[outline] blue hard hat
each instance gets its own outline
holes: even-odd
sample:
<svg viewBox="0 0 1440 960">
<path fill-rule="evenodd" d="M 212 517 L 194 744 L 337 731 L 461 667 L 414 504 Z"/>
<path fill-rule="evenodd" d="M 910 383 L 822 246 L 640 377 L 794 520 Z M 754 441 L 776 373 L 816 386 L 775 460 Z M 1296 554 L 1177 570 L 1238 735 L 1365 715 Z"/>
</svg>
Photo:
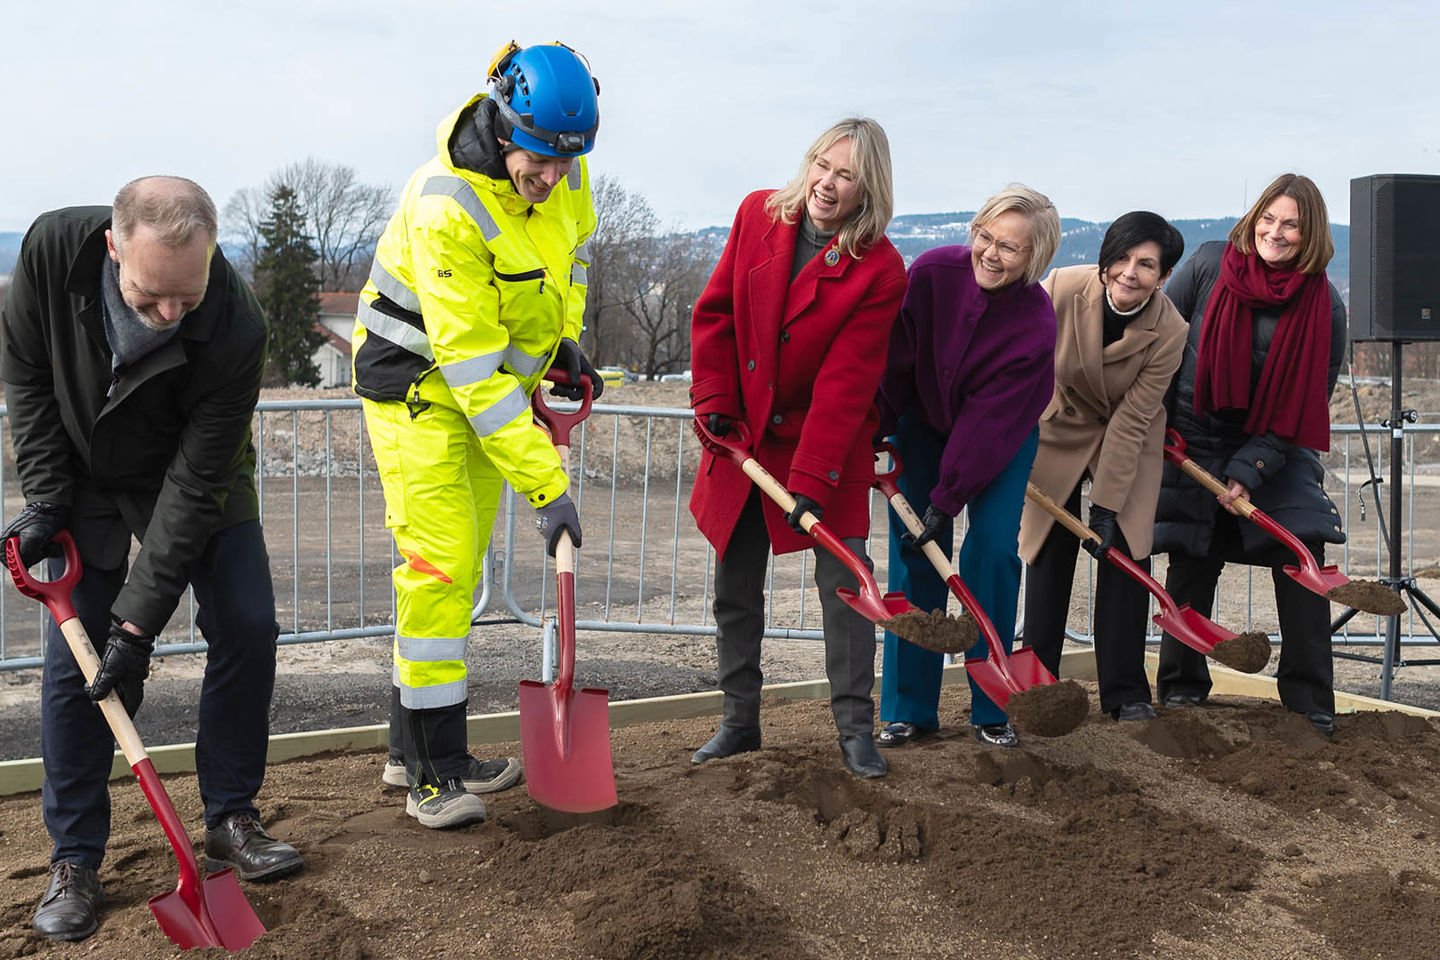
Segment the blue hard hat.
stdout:
<svg viewBox="0 0 1440 960">
<path fill-rule="evenodd" d="M 492 81 L 492 93 L 502 117 L 512 129 L 508 139 L 520 147 L 538 154 L 563 157 L 586 154 L 593 149 L 599 120 L 598 103 L 599 86 L 583 60 L 569 48 L 557 43 L 520 49 L 498 65 Z"/>
</svg>

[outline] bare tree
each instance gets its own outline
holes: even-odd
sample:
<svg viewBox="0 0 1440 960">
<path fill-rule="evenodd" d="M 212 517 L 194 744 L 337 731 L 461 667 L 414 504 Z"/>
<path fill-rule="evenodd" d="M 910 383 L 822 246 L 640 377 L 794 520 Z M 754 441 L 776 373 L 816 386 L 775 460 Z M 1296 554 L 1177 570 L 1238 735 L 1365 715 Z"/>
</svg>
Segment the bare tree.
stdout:
<svg viewBox="0 0 1440 960">
<path fill-rule="evenodd" d="M 647 239 L 633 247 L 631 261 L 635 269 L 626 273 L 630 283 L 623 305 L 638 334 L 638 360 L 643 371 L 651 378 L 687 365 L 690 351 L 690 314 L 694 303 L 701 293 L 714 265 L 705 247 L 694 235 L 677 232 Z"/>
<path fill-rule="evenodd" d="M 265 200 L 281 187 L 289 188 L 296 196 L 305 220 L 305 229 L 319 254 L 316 267 L 321 291 L 357 290 L 363 285 L 375 245 L 394 206 L 394 193 L 388 188 L 359 183 L 354 168 L 309 158 L 273 172 L 262 187 L 240 189 L 227 204 L 224 216 L 226 235 L 232 246 L 240 249 L 241 270 L 251 272 L 261 249 L 260 224 L 267 212 Z"/>
<path fill-rule="evenodd" d="M 633 337 L 628 327 L 632 314 L 627 308 L 643 287 L 634 277 L 636 251 L 653 238 L 658 228 L 658 219 L 642 194 L 626 190 L 616 179 L 601 174 L 592 180 L 592 195 L 598 222 L 596 230 L 589 242 L 591 258 L 588 273 L 584 344 L 589 358 L 597 365 L 626 362 Z"/>
</svg>

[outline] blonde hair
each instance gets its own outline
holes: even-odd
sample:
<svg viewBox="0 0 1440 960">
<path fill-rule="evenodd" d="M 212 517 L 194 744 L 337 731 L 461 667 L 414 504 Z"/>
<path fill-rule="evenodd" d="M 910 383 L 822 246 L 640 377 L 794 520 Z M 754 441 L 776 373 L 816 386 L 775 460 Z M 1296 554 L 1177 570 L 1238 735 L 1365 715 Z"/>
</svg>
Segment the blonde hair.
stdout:
<svg viewBox="0 0 1440 960">
<path fill-rule="evenodd" d="M 114 198 L 111 229 L 117 246 L 130 237 L 136 225 L 143 224 L 151 228 L 162 245 L 169 247 L 185 247 L 200 230 L 210 246 L 215 244 L 218 231 L 218 216 L 214 202 L 202 187 L 189 179 L 170 176 L 147 176 L 132 181 L 121 188 Z"/>
<path fill-rule="evenodd" d="M 893 215 L 893 194 L 892 169 L 888 139 L 882 127 L 874 119 L 851 117 L 832 125 L 815 140 L 806 152 L 797 176 L 767 199 L 764 209 L 774 218 L 790 224 L 797 221 L 805 204 L 809 169 L 814 161 L 841 140 L 849 139 L 851 143 L 851 162 L 861 194 L 860 204 L 838 231 L 835 244 L 841 252 L 858 259 L 862 252 L 882 239 Z"/>
<path fill-rule="evenodd" d="M 1045 274 L 1060 244 L 1061 238 L 1060 218 L 1056 209 L 1048 197 L 1022 184 L 1014 182 L 985 201 L 973 219 L 970 228 L 972 239 L 976 230 L 984 227 L 997 217 L 1008 212 L 1018 212 L 1029 220 L 1031 253 L 1023 278 L 1025 285 L 1037 283 Z"/>
<path fill-rule="evenodd" d="M 1227 239 L 1241 253 L 1248 255 L 1254 252 L 1254 239 L 1257 222 L 1271 204 L 1282 195 L 1294 200 L 1298 208 L 1301 237 L 1300 251 L 1296 261 L 1296 268 L 1303 274 L 1315 274 L 1323 271 L 1334 256 L 1334 245 L 1329 226 L 1327 207 L 1318 187 L 1309 178 L 1302 175 L 1288 173 L 1280 176 L 1265 189 L 1252 207 L 1233 227 Z"/>
</svg>

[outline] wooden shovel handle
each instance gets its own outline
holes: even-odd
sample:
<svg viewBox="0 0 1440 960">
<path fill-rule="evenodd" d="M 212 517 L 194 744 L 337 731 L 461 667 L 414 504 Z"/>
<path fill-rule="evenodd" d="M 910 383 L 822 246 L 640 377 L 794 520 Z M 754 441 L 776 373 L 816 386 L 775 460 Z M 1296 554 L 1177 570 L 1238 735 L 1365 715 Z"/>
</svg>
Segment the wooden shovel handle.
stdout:
<svg viewBox="0 0 1440 960">
<path fill-rule="evenodd" d="M 98 705 L 106 719 L 126 760 L 132 767 L 149 757 L 132 721 L 116 693 L 112 690 Z M 60 624 L 62 633 L 87 682 L 92 685 L 101 664 L 79 619 L 71 617 Z"/>
<path fill-rule="evenodd" d="M 1032 483 L 1027 481 L 1027 496 L 1071 532 L 1084 541 L 1100 542 L 1101 538 L 1091 529 Z"/>
<path fill-rule="evenodd" d="M 1179 459 L 1172 459 L 1180 469 L 1218 497 L 1227 496 L 1229 491 L 1227 486 L 1187 456 Z M 1230 505 L 1243 517 L 1249 519 L 1256 509 L 1248 499 L 1239 498 L 1229 501 Z"/>
<path fill-rule="evenodd" d="M 924 530 L 924 524 L 902 493 L 897 490 L 889 499 L 890 504 L 908 531 L 914 536 L 919 536 Z M 956 572 L 945 553 L 932 539 L 923 545 L 922 550 L 941 576 L 948 581 Z"/>
<path fill-rule="evenodd" d="M 793 496 L 753 457 L 745 459 L 740 466 L 749 478 L 787 514 L 793 513 L 797 505 Z M 800 516 L 801 526 L 808 534 L 819 519 L 807 511 Z"/>
</svg>

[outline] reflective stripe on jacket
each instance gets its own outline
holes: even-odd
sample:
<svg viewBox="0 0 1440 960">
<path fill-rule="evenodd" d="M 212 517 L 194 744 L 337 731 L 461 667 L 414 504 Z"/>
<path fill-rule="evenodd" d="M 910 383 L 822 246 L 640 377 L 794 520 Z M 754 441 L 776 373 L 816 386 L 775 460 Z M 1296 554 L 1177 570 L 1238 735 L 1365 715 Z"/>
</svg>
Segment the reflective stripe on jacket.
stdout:
<svg viewBox="0 0 1440 960">
<path fill-rule="evenodd" d="M 493 463 L 532 504 L 548 503 L 566 489 L 566 480 L 547 438 L 532 425 L 528 402 L 563 338 L 579 338 L 586 296 L 587 241 L 596 224 L 586 163 L 581 157 L 543 203 L 532 205 L 514 191 L 513 184 L 453 165 L 448 145 L 457 123 L 481 93 L 441 123 L 437 133 L 439 153 L 413 175 L 377 247 L 370 278 L 362 291 L 353 338 L 356 393 L 373 400 L 406 400 L 422 378 L 442 375 Z"/>
</svg>

